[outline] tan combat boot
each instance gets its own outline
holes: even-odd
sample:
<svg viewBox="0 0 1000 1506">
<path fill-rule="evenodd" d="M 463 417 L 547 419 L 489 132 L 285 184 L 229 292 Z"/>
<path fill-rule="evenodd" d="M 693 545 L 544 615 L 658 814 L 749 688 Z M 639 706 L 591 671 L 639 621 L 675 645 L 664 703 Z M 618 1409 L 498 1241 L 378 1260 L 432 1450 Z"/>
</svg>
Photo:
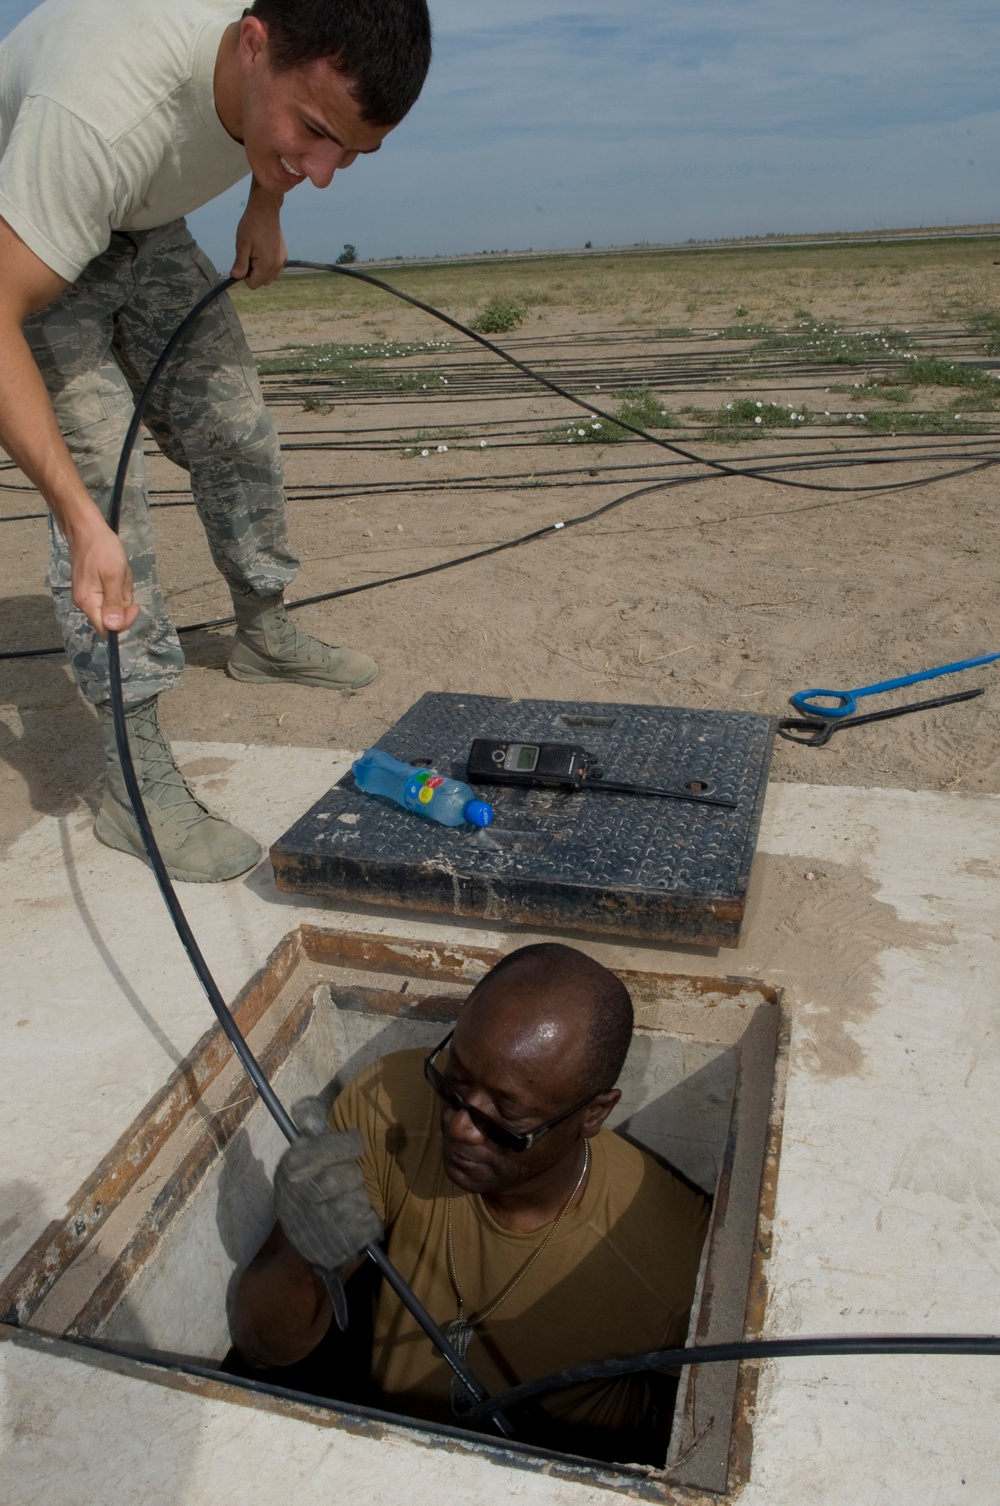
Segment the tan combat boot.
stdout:
<svg viewBox="0 0 1000 1506">
<path fill-rule="evenodd" d="M 255 866 L 263 852 L 254 838 L 204 806 L 187 787 L 158 724 L 157 697 L 125 710 L 129 747 L 154 836 L 171 879 L 192 882 L 219 882 L 236 876 Z M 148 862 L 142 838 L 129 801 L 117 749 L 110 704 L 96 707 L 106 756 L 106 781 L 103 801 L 95 821 L 94 834 L 104 844 Z"/>
<path fill-rule="evenodd" d="M 344 690 L 360 688 L 370 683 L 378 672 L 377 664 L 369 656 L 347 647 L 326 644 L 298 630 L 288 618 L 281 595 L 268 598 L 233 598 L 237 627 L 227 668 L 230 677 L 241 682 L 282 682 Z"/>
</svg>

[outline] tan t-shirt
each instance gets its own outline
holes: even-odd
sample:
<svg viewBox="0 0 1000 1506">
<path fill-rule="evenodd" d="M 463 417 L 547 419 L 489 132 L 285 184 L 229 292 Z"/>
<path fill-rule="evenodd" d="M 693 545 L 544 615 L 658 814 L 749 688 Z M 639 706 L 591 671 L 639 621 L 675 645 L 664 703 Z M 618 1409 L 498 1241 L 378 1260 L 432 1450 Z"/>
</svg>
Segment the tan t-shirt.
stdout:
<svg viewBox="0 0 1000 1506">
<path fill-rule="evenodd" d="M 113 231 L 151 229 L 180 218 L 227 189 L 250 171 L 243 146 L 228 135 L 214 107 L 214 69 L 223 31 L 243 13 L 239 0 L 44 0 L 0 45 L 0 214 L 45 264 L 70 282 L 108 246 Z"/>
<path fill-rule="evenodd" d="M 591 1141 L 592 1165 L 586 1189 L 529 1272 L 472 1337 L 468 1362 L 491 1393 L 578 1364 L 683 1344 L 708 1217 L 706 1203 L 651 1158 L 606 1129 Z M 480 1198 L 453 1187 L 442 1166 L 438 1099 L 422 1077 L 423 1050 L 408 1050 L 383 1057 L 364 1070 L 339 1096 L 329 1116 L 335 1129 L 360 1128 L 366 1144 L 361 1164 L 370 1200 L 388 1227 L 387 1253 L 436 1320 L 444 1326 L 457 1317 L 457 1299 L 449 1276 L 446 1245 L 448 1191 L 452 1190 L 455 1263 L 467 1319 L 489 1305 L 542 1241 L 551 1226 L 530 1234 L 508 1233 L 491 1218 Z M 453 1422 L 449 1400 L 450 1370 L 391 1290 L 384 1283 L 376 1314 L 372 1372 L 387 1400 L 406 1413 Z M 648 1402 L 644 1381 L 628 1378 L 556 1394 L 544 1406 L 564 1422 L 613 1429 L 638 1427 Z"/>
</svg>

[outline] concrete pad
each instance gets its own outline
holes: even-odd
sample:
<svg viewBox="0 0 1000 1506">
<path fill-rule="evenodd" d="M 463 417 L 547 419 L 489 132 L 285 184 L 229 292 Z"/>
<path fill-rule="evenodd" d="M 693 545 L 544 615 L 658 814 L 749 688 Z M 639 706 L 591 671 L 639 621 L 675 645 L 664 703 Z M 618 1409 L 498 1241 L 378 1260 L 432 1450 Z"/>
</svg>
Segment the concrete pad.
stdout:
<svg viewBox="0 0 1000 1506">
<path fill-rule="evenodd" d="M 750 976 L 785 989 L 794 1024 L 766 1327 L 771 1334 L 1000 1330 L 1000 1174 L 991 1136 L 1000 1081 L 1000 797 L 780 785 L 770 787 L 741 947 L 723 952 L 579 941 L 609 965 Z M 87 810 L 67 818 L 39 820 L 0 863 L 4 895 L 4 985 L 0 1019 L 6 1051 L 0 1198 L 0 1273 L 14 1264 L 213 1020 L 147 870 L 93 842 Z M 112 1486 L 120 1500 L 164 1498 L 180 1504 L 275 1497 L 287 1481 L 349 1501 L 395 1498 L 419 1479 L 444 1500 L 484 1494 L 491 1486 L 536 1502 L 605 1499 L 607 1493 L 416 1443 L 398 1429 L 379 1440 L 296 1424 L 294 1446 L 273 1416 L 91 1365 L 61 1348 L 0 1344 L 5 1393 L 2 1473 L 12 1506 L 55 1498 L 57 1473 L 74 1461 L 58 1498 L 91 1502 Z M 807 1506 L 813 1502 L 993 1502 L 997 1497 L 1000 1360 L 874 1358 L 771 1362 L 763 1369 L 748 1506 Z M 284 934 L 300 923 L 495 944 L 505 931 L 347 908 L 331 911 L 276 893 L 266 863 L 247 879 L 220 886 L 180 886 L 183 904 L 225 996 L 232 996 Z M 181 744 L 177 750 L 202 795 L 268 844 L 337 778 L 351 755 L 308 750 Z M 146 1455 L 134 1442 L 142 1427 L 156 1431 L 157 1449 Z M 162 1489 L 148 1479 L 154 1455 L 163 1461 Z"/>
<path fill-rule="evenodd" d="M 216 1506 L 246 1506 L 293 1501 L 302 1506 L 398 1506 L 398 1502 L 490 1502 L 502 1490 L 504 1500 L 530 1502 L 535 1506 L 605 1506 L 615 1498 L 602 1489 L 499 1465 L 475 1447 L 454 1450 L 414 1438 L 408 1430 L 382 1425 L 352 1433 L 323 1427 L 321 1415 L 308 1408 L 302 1421 L 275 1414 L 252 1400 L 244 1407 L 220 1401 L 209 1384 L 198 1394 L 143 1381 L 144 1366 L 72 1351 L 69 1345 L 5 1343 L 0 1338 L 0 1411 L 4 1417 L 3 1501 L 28 1505 L 94 1506 L 98 1502 L 212 1503 Z"/>
</svg>

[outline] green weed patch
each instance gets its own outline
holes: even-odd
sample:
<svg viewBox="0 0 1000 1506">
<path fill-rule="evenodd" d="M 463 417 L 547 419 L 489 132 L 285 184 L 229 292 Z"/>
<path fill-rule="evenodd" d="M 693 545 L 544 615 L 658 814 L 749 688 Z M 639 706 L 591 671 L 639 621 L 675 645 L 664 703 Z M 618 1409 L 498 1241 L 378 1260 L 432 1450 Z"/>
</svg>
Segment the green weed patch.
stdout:
<svg viewBox="0 0 1000 1506">
<path fill-rule="evenodd" d="M 695 417 L 710 426 L 710 437 L 725 442 L 761 434 L 775 428 L 793 428 L 813 422 L 813 413 L 806 407 L 796 407 L 743 397 L 713 410 L 695 410 Z"/>
<path fill-rule="evenodd" d="M 615 417 L 644 430 L 677 427 L 678 421 L 662 404 L 661 400 L 650 387 L 623 389 Z M 574 420 L 551 431 L 547 441 L 555 443 L 601 444 L 616 443 L 639 438 L 620 424 L 593 416 Z"/>
<path fill-rule="evenodd" d="M 882 435 L 950 435 L 982 433 L 982 426 L 967 418 L 949 413 L 931 412 L 895 412 L 882 410 L 869 413 L 865 425 L 869 432 Z"/>
<path fill-rule="evenodd" d="M 638 387 L 623 390 L 616 415 L 620 420 L 644 429 L 676 427 L 676 421 L 673 416 L 664 406 L 662 401 L 650 387 Z"/>
<path fill-rule="evenodd" d="M 866 365 L 874 361 L 898 360 L 911 351 L 913 343 L 906 333 L 889 327 L 858 331 L 844 330 L 832 322 L 801 318 L 793 330 L 772 332 L 755 346 L 755 351 L 780 351 L 797 354 L 819 364 Z"/>
<path fill-rule="evenodd" d="M 923 355 L 907 362 L 905 372 L 907 380 L 916 386 L 942 386 L 996 392 L 1000 385 L 995 378 L 981 368 L 947 361 L 935 355 Z"/>
<path fill-rule="evenodd" d="M 432 453 L 442 453 L 460 441 L 468 438 L 468 430 L 461 428 L 453 428 L 444 431 L 438 430 L 432 433 L 425 431 L 418 431 L 407 438 L 401 451 L 402 458 L 425 457 Z"/>
<path fill-rule="evenodd" d="M 741 323 L 726 326 L 717 337 L 729 340 L 765 340 L 769 341 L 780 338 L 779 333 L 771 326 L 764 323 Z"/>
<path fill-rule="evenodd" d="M 914 395 L 913 387 L 891 386 L 878 381 L 851 384 L 843 383 L 831 384 L 829 392 L 857 396 L 863 395 L 898 404 L 906 404 L 912 402 Z"/>
<path fill-rule="evenodd" d="M 494 299 L 487 304 L 477 317 L 470 322 L 470 327 L 479 333 L 488 335 L 509 333 L 519 327 L 527 315 L 527 309 L 520 304 L 510 299 Z"/>
<path fill-rule="evenodd" d="M 289 346 L 282 348 L 289 353 L 258 358 L 257 366 L 261 375 L 282 374 L 342 373 L 355 365 L 372 361 L 398 359 L 420 354 L 445 351 L 450 348 L 448 341 L 403 342 L 395 341 L 373 341 L 369 343 L 329 343 L 304 346 Z"/>
<path fill-rule="evenodd" d="M 447 351 L 450 347 L 447 341 L 408 342 L 377 340 L 350 344 L 334 343 L 286 347 L 288 353 L 261 357 L 257 364 L 261 375 L 290 375 L 324 379 L 318 384 L 326 393 L 330 387 L 385 392 L 413 391 L 443 381 L 438 374 L 426 370 L 392 371 L 372 367 L 371 363 Z"/>
</svg>

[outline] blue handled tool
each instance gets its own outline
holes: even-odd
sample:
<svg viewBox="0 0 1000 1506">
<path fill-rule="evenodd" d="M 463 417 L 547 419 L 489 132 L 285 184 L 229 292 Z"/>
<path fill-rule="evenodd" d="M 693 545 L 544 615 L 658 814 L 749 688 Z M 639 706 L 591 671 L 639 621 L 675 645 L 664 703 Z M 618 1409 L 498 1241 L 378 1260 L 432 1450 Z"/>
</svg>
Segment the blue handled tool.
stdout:
<svg viewBox="0 0 1000 1506">
<path fill-rule="evenodd" d="M 1000 659 L 1000 652 L 956 662 L 848 691 L 837 691 L 818 688 L 797 692 L 790 697 L 790 704 L 807 715 L 829 718 L 848 717 L 856 711 L 858 698 L 896 689 L 926 680 L 960 671 Z M 815 704 L 818 697 L 838 701 L 838 705 L 832 706 Z"/>
</svg>

